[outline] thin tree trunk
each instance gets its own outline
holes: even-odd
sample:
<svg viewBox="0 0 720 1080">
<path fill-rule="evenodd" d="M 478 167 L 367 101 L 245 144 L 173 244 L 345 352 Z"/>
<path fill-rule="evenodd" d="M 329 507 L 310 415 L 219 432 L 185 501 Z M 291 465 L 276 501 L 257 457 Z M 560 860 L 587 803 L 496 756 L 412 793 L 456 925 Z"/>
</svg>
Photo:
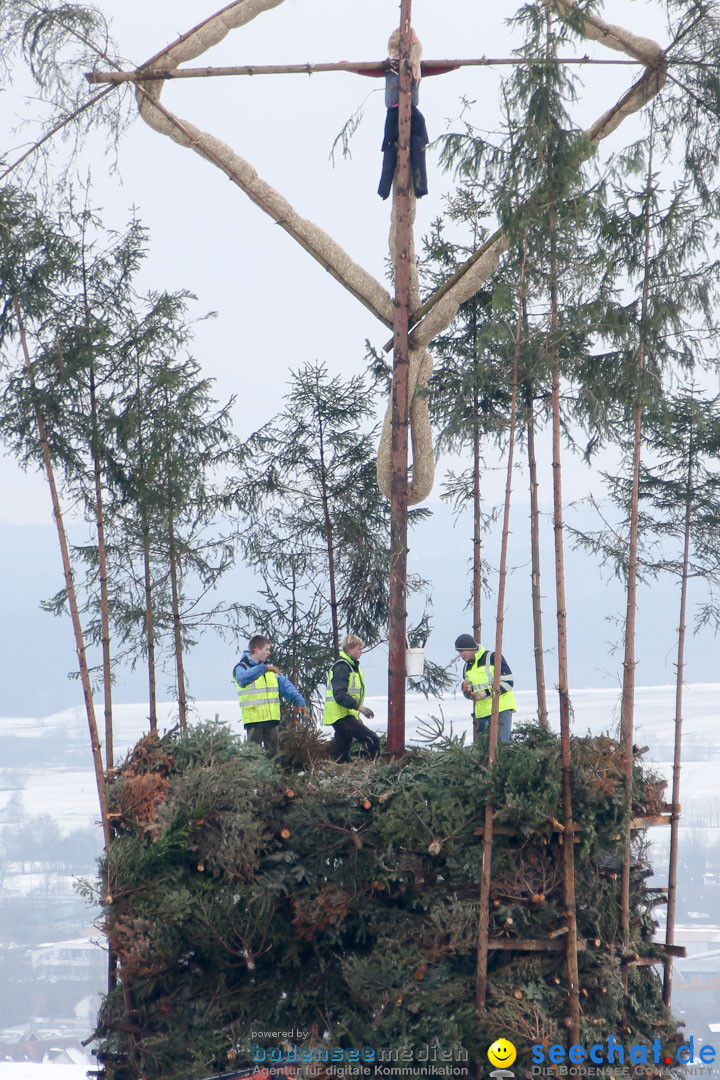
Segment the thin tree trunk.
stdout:
<svg viewBox="0 0 720 1080">
<path fill-rule="evenodd" d="M 187 729 L 187 706 L 186 685 L 184 669 L 180 610 L 179 605 L 178 564 L 174 526 L 174 518 L 172 506 L 172 497 L 170 493 L 168 506 L 169 567 L 170 571 L 172 616 L 177 684 L 177 695 L 180 727 L 183 732 Z"/>
<path fill-rule="evenodd" d="M 622 697 L 621 702 L 621 741 L 625 799 L 628 818 L 621 874 L 620 923 L 624 946 L 628 947 L 630 931 L 629 896 L 632 788 L 634 721 L 636 611 L 637 607 L 637 562 L 639 479 L 641 451 L 642 407 L 638 399 L 634 411 L 634 443 L 628 567 Z M 639 360 L 638 376 L 641 369 Z"/>
<path fill-rule="evenodd" d="M 474 394 L 473 439 L 473 634 L 477 643 L 481 641 L 482 634 L 481 613 L 482 591 L 482 525 L 480 479 L 480 426 L 478 412 L 478 396 L 476 388 Z"/>
<path fill-rule="evenodd" d="M 291 553 L 290 557 L 291 573 L 291 633 L 290 637 L 292 644 L 291 671 L 292 673 L 291 681 L 297 688 L 298 678 L 297 632 L 298 621 L 297 600 L 297 582 L 296 577 L 295 554 Z M 291 711 L 291 726 L 294 731 L 297 727 L 297 710 L 294 706 Z"/>
<path fill-rule="evenodd" d="M 75 640 L 76 650 L 88 724 L 104 839 L 105 849 L 109 846 L 111 839 L 108 811 L 106 784 L 83 634 L 63 518 L 44 421 L 38 402 L 38 397 L 22 314 L 17 297 L 12 297 L 28 378 L 33 398 L 35 416 L 47 480 L 50 490 L 53 510 L 61 553 L 65 581 Z"/>
<path fill-rule="evenodd" d="M 668 899 L 666 933 L 666 945 L 674 945 L 677 887 L 677 873 L 679 834 L 679 820 L 683 706 L 684 654 L 686 627 L 686 607 L 688 586 L 692 512 L 693 470 L 693 418 L 691 410 L 690 423 L 684 535 L 676 673 L 675 730 L 671 808 L 671 827 L 668 878 Z M 670 1007 L 672 994 L 672 955 L 666 955 L 664 968 L 663 999 L 666 1006 Z"/>
<path fill-rule="evenodd" d="M 563 816 L 562 851 L 564 911 L 568 932 L 565 936 L 565 957 L 569 1016 L 567 1020 L 570 1041 L 576 1045 L 580 1039 L 580 999 L 574 855 L 574 829 L 572 799 L 571 718 L 567 641 L 567 614 L 565 588 L 561 445 L 557 227 L 557 218 L 552 173 L 548 172 L 550 255 L 549 276 L 552 364 L 552 440 L 553 522 L 555 558 L 558 659 L 558 685 L 561 745 L 561 773 Z M 546 13 L 546 55 L 549 59 L 554 53 L 551 23 L 551 12 L 548 6 Z M 551 117 L 547 114 L 547 129 L 551 130 Z"/>
<path fill-rule="evenodd" d="M 150 530 L 147 511 L 144 507 L 141 512 L 141 520 L 143 551 L 143 581 L 145 608 L 145 625 L 148 666 L 149 723 L 151 732 L 157 731 L 157 702 L 154 619 L 151 570 Z"/>
<path fill-rule="evenodd" d="M 527 442 L 529 477 L 530 503 L 531 575 L 531 586 L 536 684 L 539 723 L 544 728 L 548 728 L 548 716 L 545 679 L 541 591 L 540 582 L 541 578 L 540 559 L 537 464 L 535 447 L 534 403 L 532 381 L 528 378 L 526 385 L 527 427 Z"/>
<path fill-rule="evenodd" d="M 112 700 L 112 685 L 107 570 L 102 489 L 102 474 L 100 458 L 98 414 L 95 375 L 94 355 L 89 362 L 89 386 L 91 425 L 91 450 L 95 495 L 95 514 L 98 548 L 101 624 L 101 643 L 103 670 L 103 687 L 106 769 L 110 770 L 114 763 Z M 86 231 L 84 218 L 82 234 L 82 264 L 85 325 L 89 332 L 90 314 L 87 285 L 86 251 L 85 247 Z M 108 994 L 113 991 L 117 983 L 118 959 L 108 940 L 107 963 L 107 980 Z M 109 866 L 106 881 L 106 894 L 112 894 Z"/>
<path fill-rule="evenodd" d="M 111 769 L 114 763 L 111 658 L 107 566 L 102 488 L 102 477 L 99 447 L 97 405 L 94 366 L 90 367 L 90 397 L 92 424 L 92 453 L 95 493 L 96 526 L 98 541 L 99 578 L 101 614 L 101 638 L 103 669 L 104 716 L 105 724 L 105 752 L 106 768 Z"/>
<path fill-rule="evenodd" d="M 105 731 L 105 757 L 106 769 L 112 769 L 114 762 L 112 698 L 112 687 L 107 570 L 102 490 L 101 467 L 99 449 L 96 390 L 95 384 L 94 363 L 90 365 L 90 403 L 92 423 L 92 455 L 94 476 L 96 525 L 98 542 L 99 575 L 101 614 L 101 640 L 103 664 L 103 687 Z M 117 958 L 108 940 L 107 967 L 107 978 L 108 994 L 116 987 L 118 967 Z M 108 895 L 112 892 L 109 876 L 106 883 Z"/>
<path fill-rule="evenodd" d="M 111 769 L 114 763 L 112 707 L 112 687 L 107 570 L 102 489 L 102 472 L 100 458 L 98 412 L 95 376 L 95 356 L 90 358 L 89 373 L 89 388 L 91 423 L 91 449 L 95 494 L 95 514 L 98 548 L 101 621 L 101 643 L 103 670 L 103 683 L 106 768 Z M 82 269 L 85 327 L 89 334 L 90 322 L 90 310 L 87 285 L 86 240 L 87 215 L 83 218 L 82 241 Z"/>
<path fill-rule="evenodd" d="M 570 731 L 570 708 L 567 639 L 567 616 L 565 590 L 560 415 L 560 378 L 558 340 L 558 312 L 555 213 L 551 210 L 551 314 L 553 338 L 553 370 L 552 383 L 553 501 L 558 653 L 558 685 L 560 718 L 563 819 L 563 881 L 565 914 L 568 931 L 566 938 L 566 971 L 567 975 L 570 1036 L 573 1044 L 578 1044 L 580 1036 L 579 975 L 577 952 L 577 921 L 575 887 L 572 798 L 572 777 Z"/>
<path fill-rule="evenodd" d="M 151 566 L 151 544 L 149 514 L 145 502 L 145 492 L 143 489 L 140 493 L 140 507 L 143 556 L 143 580 L 146 642 L 148 661 L 148 703 L 150 732 L 157 731 L 157 702 L 154 623 Z M 144 446 L 142 430 L 142 405 L 140 371 L 139 365 L 136 374 L 138 455 L 140 464 L 144 464 Z"/>
<path fill-rule="evenodd" d="M 637 352 L 635 403 L 634 408 L 633 459 L 627 580 L 627 596 L 621 708 L 621 742 L 627 821 L 624 852 L 621 871 L 620 906 L 620 924 L 624 948 L 627 953 L 630 940 L 630 862 L 632 799 L 635 676 L 636 661 L 635 654 L 637 590 L 639 494 L 643 408 L 642 399 L 642 384 L 645 365 L 645 325 L 648 313 L 650 244 L 650 201 L 652 180 L 654 120 L 654 110 L 651 116 L 650 145 L 648 163 L 645 211 L 644 266 L 639 346 Z M 627 968 L 624 967 L 624 982 L 623 1025 L 625 1024 L 627 991 Z"/>
<path fill-rule="evenodd" d="M 492 690 L 492 709 L 490 721 L 488 763 L 494 764 L 497 750 L 502 647 L 510 511 L 517 403 L 518 366 L 520 349 L 521 317 L 520 313 L 517 320 L 513 373 L 509 441 L 499 573 L 493 683 Z M 487 994 L 487 967 L 489 948 L 489 916 L 493 837 L 493 805 L 486 805 L 484 823 L 476 967 L 476 1008 L 478 1012 L 484 1010 Z M 520 284 L 521 301 L 524 287 L 526 246 L 524 241 L 522 254 Z"/>
<path fill-rule="evenodd" d="M 480 400 L 478 381 L 479 377 L 479 359 L 477 353 L 477 297 L 473 301 L 473 322 L 472 326 L 473 342 L 473 573 L 472 577 L 473 583 L 473 635 L 479 644 L 482 639 L 481 607 L 482 599 L 482 528 L 480 470 L 481 457 L 480 452 L 481 441 L 480 418 L 479 412 Z M 476 232 L 473 238 L 475 247 L 477 243 Z"/>
<path fill-rule="evenodd" d="M 293 685 L 297 686 L 298 676 L 297 633 L 298 620 L 297 603 L 296 557 L 292 552 L 290 556 L 291 572 L 291 595 L 292 599 L 291 612 L 291 624 L 292 658 L 291 665 Z"/>
<path fill-rule="evenodd" d="M 330 502 L 327 481 L 327 471 L 325 461 L 324 428 L 320 411 L 320 390 L 318 377 L 316 375 L 316 399 L 318 410 L 319 447 L 320 467 L 321 497 L 323 511 L 324 528 L 328 565 L 330 596 L 330 609 L 334 656 L 339 656 L 340 646 L 336 581 L 334 539 L 330 509 Z"/>
</svg>

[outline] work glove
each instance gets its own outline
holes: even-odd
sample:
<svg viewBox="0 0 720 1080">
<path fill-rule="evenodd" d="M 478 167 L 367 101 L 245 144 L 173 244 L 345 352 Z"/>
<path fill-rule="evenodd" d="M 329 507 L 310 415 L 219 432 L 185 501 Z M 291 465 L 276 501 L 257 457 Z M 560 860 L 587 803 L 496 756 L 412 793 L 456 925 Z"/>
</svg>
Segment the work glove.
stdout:
<svg viewBox="0 0 720 1080">
<path fill-rule="evenodd" d="M 266 666 L 266 670 L 274 673 L 278 676 L 282 674 L 279 668 L 273 664 L 269 663 Z"/>
<path fill-rule="evenodd" d="M 308 706 L 299 706 L 297 710 L 302 716 L 307 716 L 309 715 L 309 711 L 307 707 Z"/>
<path fill-rule="evenodd" d="M 374 719 L 374 712 L 369 708 L 363 705 L 359 707 L 358 712 L 365 717 L 369 719 Z"/>
<path fill-rule="evenodd" d="M 486 690 L 476 690 L 471 695 L 472 700 L 476 702 L 484 699 L 490 695 L 492 691 Z"/>
</svg>

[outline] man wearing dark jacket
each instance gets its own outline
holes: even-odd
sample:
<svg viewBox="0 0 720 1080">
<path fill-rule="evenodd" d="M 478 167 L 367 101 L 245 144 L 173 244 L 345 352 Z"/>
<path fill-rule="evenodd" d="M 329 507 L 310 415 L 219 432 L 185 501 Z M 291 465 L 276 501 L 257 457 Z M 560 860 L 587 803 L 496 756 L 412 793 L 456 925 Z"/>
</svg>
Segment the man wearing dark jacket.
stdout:
<svg viewBox="0 0 720 1080">
<path fill-rule="evenodd" d="M 256 635 L 251 638 L 247 649 L 233 670 L 233 676 L 237 688 L 243 723 L 247 733 L 247 740 L 262 745 L 271 757 L 278 753 L 279 744 L 280 700 L 284 699 L 304 711 L 306 707 L 305 699 L 275 665 L 268 662 L 271 650 L 271 644 L 268 638 L 261 635 Z"/>
<path fill-rule="evenodd" d="M 335 662 L 328 675 L 323 725 L 333 726 L 335 732 L 332 749 L 333 759 L 340 764 L 350 762 L 350 750 L 353 739 L 357 738 L 364 746 L 368 756 L 374 759 L 379 753 L 379 740 L 376 734 L 362 723 L 360 715 L 372 720 L 374 713 L 364 705 L 365 683 L 358 663 L 365 643 L 356 635 L 350 634 L 344 639 L 339 659 Z"/>
</svg>

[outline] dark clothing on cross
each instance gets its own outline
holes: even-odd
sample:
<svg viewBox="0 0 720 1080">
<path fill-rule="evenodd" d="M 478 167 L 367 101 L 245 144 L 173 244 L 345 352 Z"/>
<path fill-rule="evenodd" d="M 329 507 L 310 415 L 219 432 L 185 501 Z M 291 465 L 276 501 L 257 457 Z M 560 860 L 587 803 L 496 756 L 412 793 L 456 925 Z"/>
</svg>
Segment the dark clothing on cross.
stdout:
<svg viewBox="0 0 720 1080">
<path fill-rule="evenodd" d="M 396 59 L 381 66 L 362 70 L 349 68 L 365 76 L 385 78 L 385 100 L 387 111 L 384 135 L 382 144 L 383 162 L 378 192 L 382 199 L 387 199 L 390 193 L 397 164 L 397 156 L 399 100 L 399 64 Z M 418 107 L 419 99 L 419 82 L 413 76 L 411 88 L 411 122 L 410 145 L 411 174 L 416 198 L 420 198 L 428 193 L 425 151 L 429 139 L 425 119 Z M 457 65 L 421 63 L 421 72 L 423 77 L 442 74 L 456 69 Z"/>
<path fill-rule="evenodd" d="M 428 193 L 425 149 L 429 140 L 424 117 L 418 108 L 412 105 L 411 116 L 410 155 L 412 181 L 416 198 L 420 198 Z M 378 193 L 383 199 L 387 199 L 391 191 L 397 163 L 398 119 L 399 110 L 397 106 L 387 109 L 384 137 L 382 142 L 383 160 L 382 170 Z"/>
</svg>

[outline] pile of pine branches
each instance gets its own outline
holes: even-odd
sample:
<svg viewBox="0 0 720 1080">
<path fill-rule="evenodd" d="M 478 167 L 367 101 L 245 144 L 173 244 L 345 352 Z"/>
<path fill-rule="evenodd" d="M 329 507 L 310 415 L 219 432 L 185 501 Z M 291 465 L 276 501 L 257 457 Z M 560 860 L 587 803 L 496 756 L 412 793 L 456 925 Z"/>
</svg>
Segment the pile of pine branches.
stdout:
<svg viewBox="0 0 720 1080">
<path fill-rule="evenodd" d="M 215 723 L 139 742 L 109 790 L 114 837 L 102 867 L 105 930 L 121 976 L 103 1004 L 98 1024 L 99 1056 L 111 1080 L 202 1078 L 253 1060 L 259 1048 L 277 1050 L 282 1040 L 250 1033 L 304 1031 L 306 1048 L 443 1051 L 461 1061 L 486 1062 L 487 1047 L 501 1034 L 519 1049 L 515 1072 L 528 1070 L 531 1044 L 567 1042 L 567 998 L 563 951 L 527 953 L 495 947 L 490 954 L 488 1007 L 478 1018 L 474 1003 L 483 817 L 488 801 L 496 807 L 490 938 L 550 940 L 564 931 L 559 738 L 536 726 L 525 726 L 488 768 L 486 746 L 447 740 L 435 748 L 410 751 L 402 760 L 341 766 L 321 761 L 293 773 Z M 589 1046 L 612 1034 L 626 1044 L 672 1039 L 676 1028 L 662 1003 L 660 980 L 652 966 L 628 965 L 619 925 L 619 875 L 625 808 L 619 746 L 609 737 L 573 739 L 573 783 L 583 1039 Z M 654 955 L 652 916 L 642 833 L 637 832 L 632 854 L 632 956 Z M 657 812 L 664 783 L 637 764 L 634 775 L 634 815 Z M 629 981 L 623 1025 L 623 971 Z"/>
</svg>

